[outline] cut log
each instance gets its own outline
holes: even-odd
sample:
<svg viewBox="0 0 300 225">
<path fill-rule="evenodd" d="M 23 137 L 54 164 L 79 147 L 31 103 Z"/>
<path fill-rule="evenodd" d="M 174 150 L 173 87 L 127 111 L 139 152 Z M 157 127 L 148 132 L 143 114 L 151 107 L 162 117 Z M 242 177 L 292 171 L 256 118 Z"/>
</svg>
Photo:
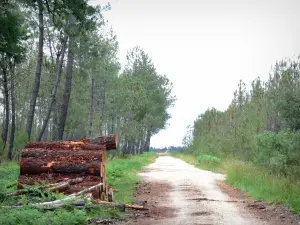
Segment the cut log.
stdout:
<svg viewBox="0 0 300 225">
<path fill-rule="evenodd" d="M 106 148 L 106 150 L 110 150 L 117 149 L 118 142 L 117 137 L 116 135 L 106 135 L 108 136 L 103 136 L 95 138 L 90 138 L 78 140 L 76 141 L 81 142 L 93 144 L 104 145 Z"/>
<path fill-rule="evenodd" d="M 44 160 L 48 160 L 49 162 L 54 161 L 71 161 L 75 160 L 96 161 L 103 161 L 104 156 L 101 156 L 105 153 L 101 151 L 93 150 L 89 151 L 85 150 L 72 151 L 60 149 L 50 150 L 48 150 L 40 148 L 26 148 L 21 150 L 21 154 L 22 160 L 25 158 L 36 158 Z"/>
<path fill-rule="evenodd" d="M 30 185 L 41 184 L 46 184 L 48 183 L 53 184 L 62 182 L 71 179 L 75 179 L 82 176 L 79 174 L 69 174 L 49 173 L 51 174 L 45 173 L 41 173 L 43 174 L 20 175 L 19 178 L 18 188 L 22 190 L 22 184 Z M 88 175 L 84 175 L 84 180 L 78 184 L 76 185 L 84 186 L 88 185 L 93 186 L 97 184 L 102 182 L 102 178 L 98 176 Z M 73 188 L 73 185 L 70 187 Z"/>
<path fill-rule="evenodd" d="M 54 150 L 56 149 L 65 150 L 96 150 L 105 151 L 106 149 L 105 145 L 104 145 L 85 143 L 81 141 L 59 141 L 55 142 L 29 142 L 26 147 L 27 148 L 38 148 Z"/>
<path fill-rule="evenodd" d="M 51 161 L 51 162 L 40 159 L 34 158 L 23 158 L 20 164 L 20 175 L 29 174 L 54 173 L 67 174 L 85 174 L 89 175 L 100 176 L 101 165 L 100 161 L 91 162 L 93 163 L 77 160 L 79 161 L 71 161 L 73 162 L 65 161 Z"/>
</svg>

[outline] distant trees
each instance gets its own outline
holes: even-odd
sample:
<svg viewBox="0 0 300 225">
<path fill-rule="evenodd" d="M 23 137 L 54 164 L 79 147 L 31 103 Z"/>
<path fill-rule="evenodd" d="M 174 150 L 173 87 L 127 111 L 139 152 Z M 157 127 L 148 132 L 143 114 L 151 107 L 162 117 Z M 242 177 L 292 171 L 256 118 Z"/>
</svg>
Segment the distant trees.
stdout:
<svg viewBox="0 0 300 225">
<path fill-rule="evenodd" d="M 27 38 L 27 28 L 24 22 L 25 15 L 20 9 L 19 5 L 17 5 L 12 2 L 7 2 L 5 1 L 0 3 L 0 11 L 1 9 L 0 18 L 1 23 L 0 32 L 0 66 L 1 86 L 3 99 L 2 100 L 2 105 L 3 111 L 2 118 L 2 143 L 3 145 L 1 151 L 5 149 L 8 138 L 9 126 L 11 120 L 11 128 L 9 146 L 7 158 L 11 160 L 12 158 L 13 145 L 15 133 L 16 106 L 14 88 L 15 90 L 15 68 L 17 64 L 21 63 L 24 58 L 26 51 L 25 47 L 23 43 Z"/>
<path fill-rule="evenodd" d="M 160 152 L 173 151 L 181 151 L 185 150 L 185 147 L 179 146 L 167 146 L 169 147 L 158 148 L 154 147 L 150 147 L 150 151 L 156 152 Z"/>
<path fill-rule="evenodd" d="M 224 112 L 219 111 L 213 108 L 208 110 L 197 118 L 194 124 L 193 135 L 193 141 L 188 150 L 196 154 L 209 154 L 226 157 L 230 156 L 245 160 L 249 160 L 269 168 L 272 172 L 290 173 L 292 168 L 294 174 L 300 174 L 299 146 L 300 112 L 300 64 L 298 59 L 294 60 L 285 60 L 276 63 L 269 77 L 268 81 L 262 82 L 259 77 L 253 81 L 251 86 L 251 90 L 247 91 L 244 83 L 240 81 L 234 95 L 232 102 Z"/>
<path fill-rule="evenodd" d="M 124 71 L 121 75 L 122 98 L 127 99 L 126 104 L 123 105 L 122 110 L 124 114 L 121 117 L 121 125 L 124 129 L 124 139 L 123 152 L 137 154 L 142 149 L 149 151 L 151 136 L 156 133 L 165 126 L 166 122 L 170 117 L 166 109 L 171 106 L 175 99 L 171 94 L 172 85 L 166 77 L 158 74 L 148 55 L 143 50 L 138 47 L 134 47 L 127 55 L 127 65 Z"/>
<path fill-rule="evenodd" d="M 172 85 L 166 76 L 158 74 L 150 58 L 140 47 L 136 47 L 129 51 L 127 67 L 122 71 L 117 56 L 119 45 L 114 31 L 107 26 L 103 15 L 105 11 L 110 10 L 110 5 L 90 7 L 87 0 L 74 1 L 64 0 L 8 0 L 0 3 L 0 52 L 1 100 L 1 112 L 0 116 L 2 128 L 0 152 L 3 158 L 12 159 L 18 157 L 18 150 L 29 140 L 50 140 L 69 139 L 103 135 L 115 132 L 119 137 L 120 148 L 124 153 L 135 154 L 149 150 L 151 136 L 164 128 L 166 122 L 170 116 L 167 112 L 167 108 L 171 106 L 175 99 L 171 94 Z"/>
</svg>

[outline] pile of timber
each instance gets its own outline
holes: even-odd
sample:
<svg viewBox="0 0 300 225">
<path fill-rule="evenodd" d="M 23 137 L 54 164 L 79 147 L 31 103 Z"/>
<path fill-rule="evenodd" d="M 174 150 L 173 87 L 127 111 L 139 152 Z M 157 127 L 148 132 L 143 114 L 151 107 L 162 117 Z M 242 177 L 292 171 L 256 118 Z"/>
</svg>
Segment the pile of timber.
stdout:
<svg viewBox="0 0 300 225">
<path fill-rule="evenodd" d="M 93 139 L 88 139 L 61 141 L 45 142 L 29 142 L 25 148 L 21 151 L 20 174 L 18 184 L 18 189 L 23 189 L 25 185 L 46 185 L 48 191 L 59 191 L 68 194 L 73 194 L 85 190 L 90 190 L 94 199 L 108 200 L 109 190 L 106 181 L 106 174 L 105 170 L 106 162 L 106 150 L 115 149 L 117 148 L 117 139 L 115 135 L 110 135 L 108 136 L 100 137 Z"/>
</svg>

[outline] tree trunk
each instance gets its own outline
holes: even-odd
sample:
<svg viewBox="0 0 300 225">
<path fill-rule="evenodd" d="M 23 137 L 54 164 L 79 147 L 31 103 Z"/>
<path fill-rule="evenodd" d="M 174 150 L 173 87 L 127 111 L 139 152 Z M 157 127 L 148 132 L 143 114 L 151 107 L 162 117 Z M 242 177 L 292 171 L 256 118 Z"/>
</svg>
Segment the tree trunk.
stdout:
<svg viewBox="0 0 300 225">
<path fill-rule="evenodd" d="M 55 173 L 64 174 L 84 174 L 89 175 L 100 176 L 101 175 L 100 170 L 101 166 L 101 162 L 96 162 L 86 163 L 88 162 L 82 163 L 74 161 L 70 162 L 71 161 L 51 161 L 43 160 L 36 158 L 26 158 L 21 160 L 20 167 L 20 175 L 29 174 Z"/>
<path fill-rule="evenodd" d="M 56 100 L 56 97 L 57 89 L 59 85 L 61 78 L 63 62 L 65 53 L 67 40 L 67 35 L 63 40 L 61 52 L 60 53 L 61 55 L 59 60 L 57 60 L 57 68 L 56 79 L 54 84 L 52 88 L 50 103 L 48 107 L 45 119 L 44 119 L 42 127 L 37 139 L 37 141 L 40 141 L 44 133 L 48 123 L 53 107 L 54 104 Z"/>
<path fill-rule="evenodd" d="M 15 93 L 14 88 L 15 90 L 14 77 L 15 73 L 14 72 L 14 65 L 11 65 L 11 94 L 11 104 L 12 108 L 11 113 L 12 111 L 11 120 L 11 124 L 10 137 L 9 144 L 8 159 L 11 160 L 13 159 L 13 155 L 14 141 L 15 134 L 16 116 L 16 108 L 15 97 Z"/>
<path fill-rule="evenodd" d="M 44 133 L 41 140 L 44 141 L 48 141 L 49 130 L 49 126 L 48 123 L 45 129 Z"/>
<path fill-rule="evenodd" d="M 4 104 L 5 114 L 3 124 L 2 139 L 4 146 L 3 145 L 3 150 L 5 149 L 8 135 L 9 121 L 9 113 L 10 111 L 9 106 L 10 106 L 9 102 L 9 98 L 8 81 L 8 74 L 7 68 L 3 68 L 3 86 Z"/>
<path fill-rule="evenodd" d="M 39 34 L 38 55 L 37 64 L 35 76 L 35 81 L 31 97 L 30 103 L 30 107 L 28 113 L 26 130 L 28 138 L 30 141 L 32 129 L 34 117 L 36 102 L 38 95 L 40 84 L 41 72 L 42 68 L 43 54 L 44 31 L 43 9 L 43 0 L 38 0 L 38 8 L 39 12 L 38 16 L 39 20 Z"/>
<path fill-rule="evenodd" d="M 57 103 L 55 100 L 53 107 L 55 110 L 53 111 L 52 120 L 52 140 L 58 140 L 58 133 L 57 135 L 58 129 L 58 114 L 59 108 Z"/>
<path fill-rule="evenodd" d="M 67 61 L 66 78 L 64 91 L 61 108 L 60 113 L 58 128 L 58 140 L 62 140 L 65 126 L 67 118 L 68 109 L 70 96 L 71 95 L 72 77 L 74 58 L 74 36 L 70 34 L 69 38 L 68 53 Z"/>
<path fill-rule="evenodd" d="M 61 149 L 55 150 L 48 150 L 41 148 L 24 148 L 26 149 L 22 149 L 21 153 L 22 159 L 29 158 L 36 158 L 43 161 L 47 162 L 56 161 L 54 162 L 61 161 L 69 161 L 67 162 L 74 161 L 79 161 L 92 162 L 97 161 L 101 162 L 105 161 L 105 156 L 104 152 L 96 150 L 84 151 L 86 150 L 79 150 L 73 151 Z"/>
<path fill-rule="evenodd" d="M 146 137 L 146 142 L 144 151 L 149 152 L 150 144 L 151 135 L 151 131 L 148 130 Z"/>
<path fill-rule="evenodd" d="M 77 141 L 81 141 L 85 143 L 96 144 L 100 145 L 104 145 L 106 148 L 106 150 L 115 149 L 117 149 L 118 141 L 117 136 L 115 135 L 106 135 L 108 136 L 103 136 L 92 139 L 88 139 L 74 140 Z"/>
<path fill-rule="evenodd" d="M 101 109 L 100 122 L 99 128 L 100 132 L 100 135 L 105 135 L 103 127 L 103 124 L 105 112 L 106 96 L 106 80 L 104 80 L 102 95 L 102 105 Z"/>
<path fill-rule="evenodd" d="M 122 154 L 128 154 L 129 152 L 128 153 L 129 144 L 127 140 L 126 141 L 126 136 L 124 142 L 124 143 L 122 147 L 122 151 L 121 149 Z"/>
<path fill-rule="evenodd" d="M 41 148 L 55 150 L 63 150 L 61 149 L 68 150 L 74 150 L 72 151 L 79 150 L 92 150 L 105 151 L 106 149 L 105 145 L 94 144 L 90 144 L 81 142 L 63 141 L 64 142 L 29 142 L 26 147 L 27 148 Z"/>
<path fill-rule="evenodd" d="M 145 133 L 143 138 L 143 142 L 142 151 L 141 153 L 145 152 L 147 147 L 147 139 L 146 141 L 148 133 L 147 129 L 146 128 Z"/>
<path fill-rule="evenodd" d="M 92 74 L 91 77 L 91 92 L 90 107 L 90 113 L 89 117 L 90 115 L 89 128 L 89 137 L 92 137 L 93 131 L 92 133 L 93 129 L 94 113 L 94 78 Z"/>
</svg>

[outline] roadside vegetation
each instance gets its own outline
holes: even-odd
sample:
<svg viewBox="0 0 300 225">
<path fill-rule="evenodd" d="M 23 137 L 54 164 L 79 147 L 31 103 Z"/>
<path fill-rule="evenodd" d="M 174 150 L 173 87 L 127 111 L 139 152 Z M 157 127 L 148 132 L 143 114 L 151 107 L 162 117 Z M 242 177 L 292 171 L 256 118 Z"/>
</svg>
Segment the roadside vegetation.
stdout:
<svg viewBox="0 0 300 225">
<path fill-rule="evenodd" d="M 19 167 L 15 162 L 20 160 L 20 150 L 30 141 L 45 141 L 70 140 L 114 134 L 118 137 L 118 151 L 123 157 L 117 156 L 107 164 L 107 181 L 116 191 L 115 200 L 124 203 L 130 202 L 135 184 L 139 181 L 136 173 L 155 158 L 155 154 L 151 153 L 135 156 L 149 151 L 151 137 L 165 127 L 169 117 L 168 108 L 173 105 L 175 98 L 172 94 L 172 84 L 166 75 L 159 73 L 149 55 L 139 45 L 127 50 L 126 65 L 121 65 L 118 57 L 119 45 L 116 34 L 107 22 L 106 12 L 112 9 L 109 3 L 97 5 L 87 0 L 68 1 L 60 0 L 51 1 L 35 0 L 9 0 L 0 2 L 0 19 L 1 23 L 0 34 L 0 83 L 2 92 L 0 104 L 1 109 L 0 118 L 1 131 L 0 148 L 0 224 L 82 224 L 90 217 L 122 217 L 121 213 L 112 207 L 102 210 L 78 210 L 71 206 L 66 209 L 44 211 L 27 207 L 29 203 L 60 199 L 62 194 L 45 193 L 38 187 L 27 187 L 32 194 L 21 197 L 7 197 L 6 194 L 16 189 Z M 19 203 L 25 207 L 18 209 L 8 209 L 4 207 Z"/>
<path fill-rule="evenodd" d="M 8 197 L 5 195 L 16 190 L 18 175 L 19 177 L 19 165 L 13 162 L 1 164 L 0 169 L 0 224 L 6 225 L 7 224 L 20 224 L 24 225 L 45 224 L 63 224 L 77 224 L 86 224 L 88 220 L 93 218 L 110 219 L 123 219 L 124 215 L 118 208 L 110 207 L 91 209 L 78 209 L 70 205 L 66 208 L 53 210 L 45 210 L 33 208 L 28 206 L 28 203 L 51 201 L 62 198 L 64 194 L 54 193 L 44 193 L 33 187 L 31 194 L 22 196 Z M 146 165 L 154 161 L 156 157 L 155 153 L 150 152 L 134 156 L 118 157 L 112 161 L 108 161 L 107 168 L 107 180 L 110 186 L 116 189 L 114 197 L 114 201 L 125 203 L 130 203 L 133 199 L 133 194 L 135 186 L 140 180 L 137 174 Z M 22 204 L 24 207 L 18 209 L 9 208 L 8 210 L 7 206 L 18 205 Z"/>
<path fill-rule="evenodd" d="M 227 182 L 249 193 L 253 198 L 265 200 L 270 202 L 283 204 L 300 213 L 299 184 L 300 166 L 300 61 L 297 57 L 296 59 L 288 59 L 277 62 L 270 72 L 268 81 L 263 81 L 258 77 L 247 87 L 243 81 L 239 81 L 237 88 L 233 95 L 233 99 L 225 111 L 221 111 L 214 108 L 210 108 L 196 118 L 193 125 L 189 126 L 183 141 L 186 147 L 186 153 L 191 156 L 181 155 L 181 157 L 204 169 L 210 169 L 227 173 Z"/>
<path fill-rule="evenodd" d="M 265 201 L 269 203 L 285 205 L 295 212 L 300 213 L 300 197 L 299 181 L 280 175 L 276 175 L 271 173 L 264 168 L 256 165 L 250 162 L 244 162 L 240 160 L 227 158 L 222 159 L 214 156 L 206 155 L 195 156 L 188 153 L 174 152 L 172 156 L 179 158 L 190 164 L 191 164 L 198 168 L 215 172 L 226 174 L 226 178 L 225 182 L 245 192 L 253 199 Z"/>
<path fill-rule="evenodd" d="M 132 202 L 133 198 L 133 191 L 137 183 L 141 181 L 139 175 L 138 177 L 137 172 L 141 171 L 143 167 L 155 161 L 156 153 L 152 152 L 143 153 L 143 154 L 132 156 L 134 157 L 128 156 L 124 156 L 114 160 L 108 162 L 108 165 L 106 170 L 107 174 L 107 181 L 110 187 L 117 189 L 114 194 L 114 200 L 118 202 L 127 203 Z"/>
</svg>

